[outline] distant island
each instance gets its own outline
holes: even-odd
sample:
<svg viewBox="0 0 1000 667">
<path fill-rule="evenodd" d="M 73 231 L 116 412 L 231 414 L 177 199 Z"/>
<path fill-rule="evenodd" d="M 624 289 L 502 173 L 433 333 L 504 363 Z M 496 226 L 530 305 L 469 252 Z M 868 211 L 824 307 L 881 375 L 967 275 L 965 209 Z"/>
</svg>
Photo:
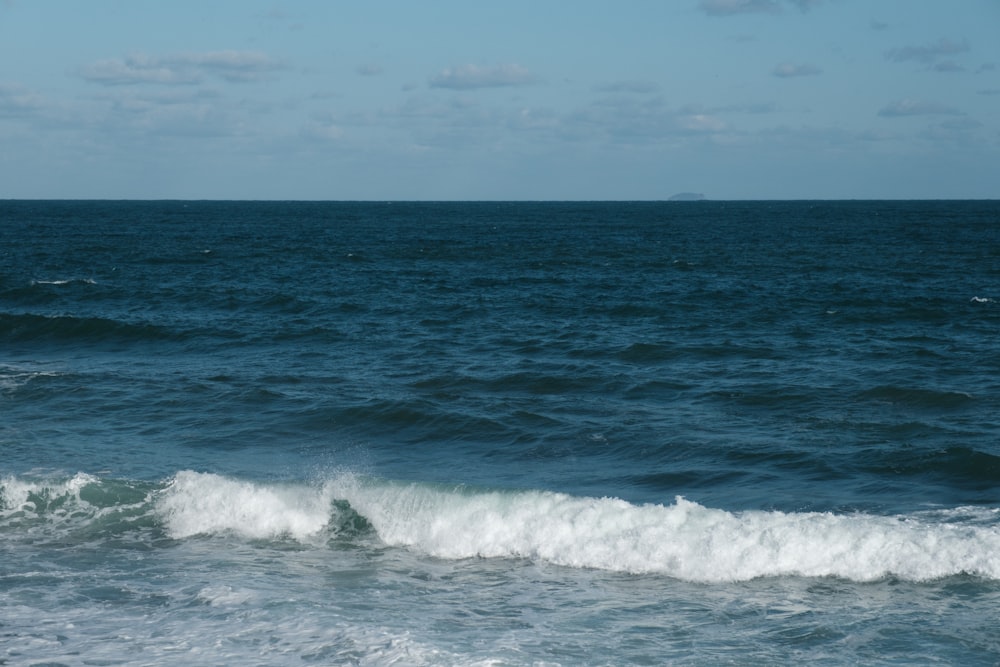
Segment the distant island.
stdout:
<svg viewBox="0 0 1000 667">
<path fill-rule="evenodd" d="M 669 199 L 669 201 L 701 201 L 706 199 L 705 195 L 701 193 L 684 192 L 673 195 Z"/>
</svg>

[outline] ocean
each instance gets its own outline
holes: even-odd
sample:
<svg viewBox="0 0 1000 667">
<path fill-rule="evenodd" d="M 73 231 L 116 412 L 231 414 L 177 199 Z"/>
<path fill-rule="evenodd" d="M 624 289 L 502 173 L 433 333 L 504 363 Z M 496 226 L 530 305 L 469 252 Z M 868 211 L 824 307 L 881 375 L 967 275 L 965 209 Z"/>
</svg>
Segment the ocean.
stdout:
<svg viewBox="0 0 1000 667">
<path fill-rule="evenodd" d="M 0 201 L 0 665 L 715 665 L 1000 664 L 1000 201 L 396 202 Z"/>
</svg>

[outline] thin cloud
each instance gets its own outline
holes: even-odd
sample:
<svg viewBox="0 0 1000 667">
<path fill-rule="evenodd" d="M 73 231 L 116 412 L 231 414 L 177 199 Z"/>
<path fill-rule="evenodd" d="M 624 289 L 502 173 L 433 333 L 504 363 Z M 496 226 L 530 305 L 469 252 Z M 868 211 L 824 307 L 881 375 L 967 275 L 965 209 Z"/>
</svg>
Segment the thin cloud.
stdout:
<svg viewBox="0 0 1000 667">
<path fill-rule="evenodd" d="M 725 16 L 748 13 L 780 13 L 781 5 L 774 0 L 701 0 L 700 9 L 710 16 Z"/>
<path fill-rule="evenodd" d="M 164 84 L 170 85 L 199 83 L 203 78 L 196 72 L 183 71 L 143 55 L 130 55 L 123 59 L 111 59 L 97 61 L 81 69 L 80 75 L 88 81 L 105 85 Z"/>
<path fill-rule="evenodd" d="M 712 16 L 728 16 L 740 14 L 776 14 L 781 13 L 786 5 L 793 5 L 804 13 L 823 4 L 824 0 L 772 0 L 701 0 L 698 7 L 705 13 Z"/>
<path fill-rule="evenodd" d="M 261 52 L 251 51 L 238 51 L 229 50 L 196 54 L 183 54 L 174 57 L 174 61 L 181 66 L 190 66 L 213 74 L 229 81 L 241 82 L 258 80 L 269 73 L 282 68 L 281 64 Z"/>
<path fill-rule="evenodd" d="M 90 115 L 94 130 L 120 141 L 126 142 L 139 137 L 170 137 L 185 138 L 208 137 L 230 137 L 244 134 L 246 130 L 245 116 L 246 110 L 229 105 L 217 92 L 181 88 L 159 89 L 137 88 L 118 88 L 92 97 L 96 105 L 91 107 Z"/>
<path fill-rule="evenodd" d="M 229 50 L 203 53 L 184 53 L 158 57 L 141 54 L 133 54 L 121 59 L 108 59 L 95 62 L 82 68 L 79 73 L 87 81 L 112 86 L 146 84 L 175 85 L 197 84 L 210 76 L 232 82 L 250 82 L 259 80 L 282 66 L 262 52 Z"/>
<path fill-rule="evenodd" d="M 344 138 L 344 129 L 331 121 L 323 120 L 318 120 L 308 124 L 300 129 L 300 137 L 311 140 L 334 141 L 338 141 Z"/>
<path fill-rule="evenodd" d="M 954 73 L 966 71 L 966 68 L 955 62 L 950 60 L 944 61 L 934 64 L 932 68 L 935 71 L 945 73 Z"/>
<path fill-rule="evenodd" d="M 962 115 L 961 112 L 954 108 L 936 103 L 906 98 L 892 102 L 878 111 L 878 115 L 882 117 L 901 117 L 927 115 Z"/>
<path fill-rule="evenodd" d="M 968 52 L 970 47 L 967 41 L 958 42 L 942 38 L 935 43 L 926 45 L 914 46 L 907 46 L 893 49 L 885 53 L 887 59 L 892 62 L 902 62 L 915 61 L 928 64 L 933 62 L 942 57 Z"/>
<path fill-rule="evenodd" d="M 357 74 L 368 77 L 377 76 L 383 74 L 383 69 L 381 66 L 374 64 L 362 64 L 356 68 Z"/>
<path fill-rule="evenodd" d="M 20 86 L 0 84 L 0 117 L 14 117 L 32 114 L 43 108 L 42 98 L 37 94 Z"/>
<path fill-rule="evenodd" d="M 586 108 L 580 110 L 566 117 L 566 129 L 581 141 L 590 141 L 596 137 L 605 139 L 613 144 L 646 147 L 663 143 L 689 139 L 696 140 L 716 137 L 728 132 L 728 124 L 713 110 L 694 105 L 677 108 L 669 107 L 661 97 L 618 96 L 596 100 Z"/>
<path fill-rule="evenodd" d="M 595 86 L 594 90 L 598 92 L 609 93 L 627 93 L 644 94 L 655 93 L 659 91 L 659 86 L 655 83 L 643 81 L 619 81 Z"/>
<path fill-rule="evenodd" d="M 493 66 L 481 66 L 470 64 L 458 67 L 446 69 L 430 79 L 429 83 L 430 87 L 463 90 L 482 88 L 527 85 L 535 82 L 535 78 L 525 67 L 515 64 L 509 64 Z"/>
<path fill-rule="evenodd" d="M 804 12 L 808 11 L 813 8 L 822 5 L 824 0 L 791 0 L 792 3 L 797 6 L 800 10 Z"/>
<path fill-rule="evenodd" d="M 735 113 L 757 115 L 774 113 L 780 110 L 774 103 L 757 103 L 753 104 L 732 105 L 719 107 L 714 110 L 717 113 Z"/>
<path fill-rule="evenodd" d="M 727 124 L 722 120 L 714 116 L 707 114 L 692 114 L 690 115 L 682 115 L 677 117 L 677 124 L 684 132 L 693 133 L 711 133 L 723 131 L 727 129 Z"/>
<path fill-rule="evenodd" d="M 268 20 L 283 21 L 290 19 L 292 17 L 287 12 L 279 8 L 272 8 L 272 9 L 262 14 L 261 17 Z"/>
<path fill-rule="evenodd" d="M 677 112 L 684 115 L 707 115 L 730 114 L 747 114 L 751 115 L 770 114 L 779 110 L 773 103 L 757 103 L 755 104 L 741 104 L 706 107 L 696 104 L 692 104 L 684 105 L 678 108 Z"/>
<path fill-rule="evenodd" d="M 776 66 L 772 72 L 773 75 L 780 78 L 788 78 L 806 76 L 814 76 L 822 73 L 822 69 L 814 65 L 808 64 L 799 64 L 783 63 Z"/>
<path fill-rule="evenodd" d="M 118 104 L 134 105 L 136 103 L 143 105 L 156 106 L 199 103 L 221 99 L 222 95 L 218 92 L 213 90 L 200 88 L 192 89 L 169 88 L 153 91 L 144 88 L 144 92 L 126 93 L 113 92 L 97 94 L 92 98 L 101 101 L 108 101 Z"/>
<path fill-rule="evenodd" d="M 958 118 L 940 123 L 941 127 L 946 129 L 960 131 L 975 130 L 983 127 L 983 123 L 974 119 L 966 118 Z"/>
</svg>

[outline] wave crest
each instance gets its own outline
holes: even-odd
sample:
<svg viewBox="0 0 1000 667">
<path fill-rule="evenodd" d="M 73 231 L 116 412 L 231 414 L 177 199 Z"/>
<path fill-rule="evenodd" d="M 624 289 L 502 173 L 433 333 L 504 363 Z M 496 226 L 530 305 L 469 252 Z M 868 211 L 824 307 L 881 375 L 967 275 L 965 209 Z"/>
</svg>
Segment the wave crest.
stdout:
<svg viewBox="0 0 1000 667">
<path fill-rule="evenodd" d="M 204 534 L 232 533 L 249 539 L 273 539 L 287 536 L 303 542 L 321 533 L 329 524 L 333 499 L 326 490 L 305 488 L 301 486 L 264 485 L 230 479 L 212 474 L 184 471 L 177 474 L 159 496 L 157 508 L 170 536 L 179 539 Z"/>
<path fill-rule="evenodd" d="M 408 547 L 442 558 L 500 557 L 538 559 L 560 565 L 642 574 L 659 574 L 697 582 L 739 581 L 774 576 L 839 577 L 862 582 L 891 577 L 920 581 L 961 574 L 1000 579 L 1000 528 L 997 511 L 969 508 L 936 515 L 886 516 L 751 511 L 736 513 L 707 508 L 678 496 L 673 505 L 635 505 L 615 498 L 580 498 L 552 492 L 476 492 L 436 489 L 418 485 L 370 483 L 344 477 L 329 484 L 372 524 L 381 539 L 391 545 Z"/>
<path fill-rule="evenodd" d="M 620 499 L 579 497 L 548 491 L 494 491 L 393 482 L 340 473 L 320 483 L 254 482 L 183 470 L 163 485 L 100 479 L 82 473 L 63 481 L 34 481 L 11 477 L 0 479 L 0 532 L 6 540 L 41 531 L 56 539 L 69 534 L 84 539 L 184 539 L 200 536 L 227 536 L 250 540 L 293 540 L 307 547 L 324 548 L 333 539 L 370 545 L 372 540 L 442 559 L 494 558 L 535 560 L 556 565 L 644 575 L 652 574 L 699 582 L 733 582 L 765 577 L 834 577 L 861 582 L 890 578 L 923 581 L 965 574 L 1000 581 L 1000 509 L 981 507 L 946 509 L 895 516 L 809 512 L 748 511 L 732 512 L 706 507 L 678 496 L 673 503 L 636 505 Z"/>
</svg>

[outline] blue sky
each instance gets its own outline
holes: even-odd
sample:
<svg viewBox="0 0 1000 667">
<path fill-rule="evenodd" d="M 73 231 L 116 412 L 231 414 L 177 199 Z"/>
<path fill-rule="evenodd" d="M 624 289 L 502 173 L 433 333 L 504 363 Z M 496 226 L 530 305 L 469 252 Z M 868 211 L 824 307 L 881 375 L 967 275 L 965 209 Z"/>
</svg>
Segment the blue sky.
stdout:
<svg viewBox="0 0 1000 667">
<path fill-rule="evenodd" d="M 0 198 L 415 199 L 663 199 L 681 191 L 703 192 L 709 199 L 1000 198 L 1000 0 L 672 0 L 342 1 L 326 0 L 0 0 Z"/>
</svg>

